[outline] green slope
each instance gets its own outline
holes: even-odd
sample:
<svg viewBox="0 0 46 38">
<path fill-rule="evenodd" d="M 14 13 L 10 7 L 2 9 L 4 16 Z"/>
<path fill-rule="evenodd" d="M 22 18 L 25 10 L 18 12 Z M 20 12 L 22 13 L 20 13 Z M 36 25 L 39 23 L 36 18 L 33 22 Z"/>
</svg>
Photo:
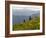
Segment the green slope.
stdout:
<svg viewBox="0 0 46 38">
<path fill-rule="evenodd" d="M 13 30 L 36 30 L 40 29 L 40 17 L 38 17 L 36 18 L 34 20 L 34 18 L 28 21 L 28 20 L 25 22 L 21 24 L 14 24 L 13 26 Z"/>
</svg>

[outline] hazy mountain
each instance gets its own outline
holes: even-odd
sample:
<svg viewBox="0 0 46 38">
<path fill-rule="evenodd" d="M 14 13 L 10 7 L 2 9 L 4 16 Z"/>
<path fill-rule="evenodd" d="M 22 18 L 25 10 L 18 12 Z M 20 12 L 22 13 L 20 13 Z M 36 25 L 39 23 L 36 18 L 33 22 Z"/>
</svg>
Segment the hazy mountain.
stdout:
<svg viewBox="0 0 46 38">
<path fill-rule="evenodd" d="M 40 16 L 40 13 L 35 13 L 37 14 L 32 14 L 31 18 L 32 17 L 35 17 Z"/>
<path fill-rule="evenodd" d="M 14 14 L 12 20 L 13 18 L 12 22 L 13 20 L 13 24 L 22 23 L 23 23 L 25 19 L 25 21 L 29 20 L 29 17 L 31 16 L 16 16 Z M 38 14 L 32 14 L 31 18 L 33 18 L 33 15 L 35 17 L 41 15 L 37 13 Z"/>
<path fill-rule="evenodd" d="M 12 22 L 13 20 L 13 24 L 19 23 L 23 23 L 24 21 L 25 19 L 25 21 L 28 20 L 29 20 L 29 16 L 17 16 L 13 15 Z"/>
</svg>

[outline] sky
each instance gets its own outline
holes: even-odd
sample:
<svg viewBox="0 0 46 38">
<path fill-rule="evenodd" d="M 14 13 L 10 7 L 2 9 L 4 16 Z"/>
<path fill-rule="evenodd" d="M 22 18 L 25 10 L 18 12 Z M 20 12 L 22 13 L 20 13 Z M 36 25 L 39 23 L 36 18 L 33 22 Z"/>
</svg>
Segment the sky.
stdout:
<svg viewBox="0 0 46 38">
<path fill-rule="evenodd" d="M 13 15 L 19 16 L 23 16 L 21 15 L 26 16 L 24 15 L 29 16 L 33 14 L 38 13 L 39 13 L 40 9 L 40 7 L 38 6 L 33 6 L 27 5 L 29 6 L 25 5 L 13 5 L 12 8 Z"/>
</svg>

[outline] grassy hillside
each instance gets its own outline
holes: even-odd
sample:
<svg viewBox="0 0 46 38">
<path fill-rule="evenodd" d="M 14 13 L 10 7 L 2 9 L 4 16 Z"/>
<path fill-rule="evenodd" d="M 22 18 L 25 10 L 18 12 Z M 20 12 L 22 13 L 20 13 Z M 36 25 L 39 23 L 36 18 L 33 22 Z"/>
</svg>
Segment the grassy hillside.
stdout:
<svg viewBox="0 0 46 38">
<path fill-rule="evenodd" d="M 26 20 L 28 21 L 21 23 L 23 24 L 14 24 L 13 26 L 13 30 L 33 30 L 40 29 L 40 17 L 37 17 L 30 20 Z"/>
</svg>

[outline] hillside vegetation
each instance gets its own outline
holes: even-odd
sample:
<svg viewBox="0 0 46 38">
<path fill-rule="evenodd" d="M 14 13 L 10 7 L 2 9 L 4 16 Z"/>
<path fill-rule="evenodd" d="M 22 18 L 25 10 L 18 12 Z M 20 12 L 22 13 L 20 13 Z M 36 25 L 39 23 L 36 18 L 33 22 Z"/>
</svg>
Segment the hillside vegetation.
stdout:
<svg viewBox="0 0 46 38">
<path fill-rule="evenodd" d="M 40 29 L 40 17 L 35 17 L 37 18 L 32 18 L 31 20 L 27 20 L 27 21 L 20 24 L 14 24 L 13 27 L 14 32 L 16 30 L 36 30 Z"/>
</svg>

